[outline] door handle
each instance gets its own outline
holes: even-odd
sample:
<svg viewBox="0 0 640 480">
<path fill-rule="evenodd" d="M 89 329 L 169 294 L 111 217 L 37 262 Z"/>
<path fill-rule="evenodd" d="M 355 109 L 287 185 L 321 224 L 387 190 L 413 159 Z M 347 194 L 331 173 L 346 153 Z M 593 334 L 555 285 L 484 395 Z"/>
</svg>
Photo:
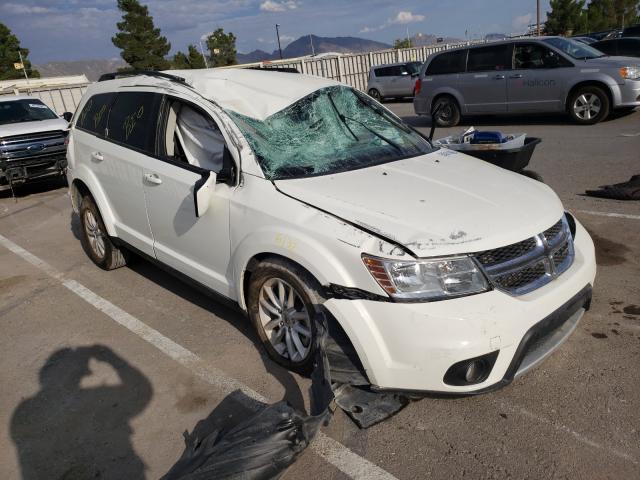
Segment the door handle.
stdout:
<svg viewBox="0 0 640 480">
<path fill-rule="evenodd" d="M 508 77 L 511 79 L 518 79 L 523 78 L 523 75 L 521 74 L 515 74 Z"/>
<path fill-rule="evenodd" d="M 101 152 L 95 151 L 91 153 L 91 157 L 92 159 L 97 161 L 100 162 L 104 160 L 103 154 Z"/>
<path fill-rule="evenodd" d="M 144 176 L 144 180 L 149 183 L 151 184 L 158 185 L 162 184 L 162 180 L 157 174 L 153 173 L 145 173 Z"/>
<path fill-rule="evenodd" d="M 496 75 L 495 74 L 494 79 L 499 80 L 505 79 L 505 76 L 503 75 Z"/>
</svg>

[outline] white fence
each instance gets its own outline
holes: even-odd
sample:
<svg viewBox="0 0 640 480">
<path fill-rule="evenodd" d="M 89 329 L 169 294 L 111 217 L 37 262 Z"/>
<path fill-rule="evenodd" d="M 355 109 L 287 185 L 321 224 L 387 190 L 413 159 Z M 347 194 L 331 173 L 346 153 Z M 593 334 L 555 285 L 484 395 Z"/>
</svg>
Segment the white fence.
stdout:
<svg viewBox="0 0 640 480">
<path fill-rule="evenodd" d="M 348 54 L 342 54 L 317 58 L 309 57 L 302 57 L 298 58 L 238 65 L 232 68 L 244 68 L 254 66 L 267 66 L 271 68 L 295 68 L 301 73 L 338 80 L 362 91 L 366 91 L 369 71 L 372 66 L 405 61 L 424 61 L 430 55 L 436 52 L 467 45 L 469 42 L 454 44 L 439 44 L 427 46 L 402 49 L 393 49 L 366 53 Z"/>
<path fill-rule="evenodd" d="M 78 105 L 86 89 L 87 84 L 83 85 L 56 86 L 36 88 L 23 88 L 11 90 L 6 89 L 0 92 L 0 96 L 9 95 L 18 95 L 20 94 L 29 95 L 40 98 L 42 102 L 49 106 L 56 114 L 60 115 L 65 112 L 74 112 Z"/>
</svg>

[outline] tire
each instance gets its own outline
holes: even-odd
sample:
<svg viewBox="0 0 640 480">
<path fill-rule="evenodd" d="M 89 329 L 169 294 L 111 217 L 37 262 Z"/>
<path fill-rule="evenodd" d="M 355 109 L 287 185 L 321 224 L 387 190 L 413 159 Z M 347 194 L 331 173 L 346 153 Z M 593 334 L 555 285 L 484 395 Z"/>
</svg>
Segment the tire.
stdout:
<svg viewBox="0 0 640 480">
<path fill-rule="evenodd" d="M 589 125 L 597 123 L 608 117 L 610 110 L 610 103 L 609 98 L 605 91 L 601 88 L 596 86 L 586 86 L 578 89 L 571 95 L 568 105 L 568 112 L 576 123 L 584 125 Z"/>
<path fill-rule="evenodd" d="M 438 107 L 440 110 L 437 116 L 432 119 L 438 127 L 447 128 L 456 126 L 460 122 L 461 116 L 459 105 L 453 97 L 448 95 L 437 98 L 433 104 L 432 111 L 432 116 Z"/>
<path fill-rule="evenodd" d="M 81 241 L 84 251 L 96 265 L 105 270 L 112 270 L 126 265 L 127 261 L 127 252 L 115 246 L 108 235 L 101 216 L 97 207 L 92 197 L 87 195 L 82 199 L 79 211 L 81 226 Z"/>
<path fill-rule="evenodd" d="M 247 297 L 247 304 L 249 317 L 268 355 L 281 366 L 304 375 L 309 374 L 313 367 L 316 330 L 314 319 L 320 305 L 324 300 L 320 293 L 320 286 L 317 281 L 301 268 L 284 260 L 272 259 L 260 263 L 250 276 Z M 289 315 L 282 316 L 281 299 L 285 299 L 285 310 Z M 284 295 L 279 294 L 281 284 L 284 289 Z M 293 297 L 288 296 L 293 288 Z M 271 324 L 272 328 L 264 327 Z M 273 295 L 269 296 L 269 289 Z"/>
<path fill-rule="evenodd" d="M 381 103 L 383 102 L 383 98 L 378 90 L 374 88 L 373 88 L 368 91 L 369 96 L 373 98 L 375 100 Z"/>
</svg>

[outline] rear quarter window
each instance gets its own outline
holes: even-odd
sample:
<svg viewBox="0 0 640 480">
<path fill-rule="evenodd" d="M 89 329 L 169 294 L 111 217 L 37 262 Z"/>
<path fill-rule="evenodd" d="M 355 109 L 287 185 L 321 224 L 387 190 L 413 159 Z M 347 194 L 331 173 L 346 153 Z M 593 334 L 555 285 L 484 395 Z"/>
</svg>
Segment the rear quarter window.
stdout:
<svg viewBox="0 0 640 480">
<path fill-rule="evenodd" d="M 426 70 L 426 75 L 452 74 L 464 72 L 466 67 L 467 50 L 459 50 L 461 51 L 456 51 L 444 53 L 437 56 L 430 62 Z"/>
<path fill-rule="evenodd" d="M 115 96 L 114 92 L 105 94 L 98 94 L 89 98 L 79 115 L 76 123 L 76 127 L 98 135 L 103 137 L 106 127 L 109 108 Z"/>
<path fill-rule="evenodd" d="M 127 92 L 118 94 L 112 106 L 108 118 L 108 139 L 144 152 L 153 155 L 155 148 L 156 129 L 160 103 L 162 99 L 161 95 L 149 92 Z"/>
</svg>

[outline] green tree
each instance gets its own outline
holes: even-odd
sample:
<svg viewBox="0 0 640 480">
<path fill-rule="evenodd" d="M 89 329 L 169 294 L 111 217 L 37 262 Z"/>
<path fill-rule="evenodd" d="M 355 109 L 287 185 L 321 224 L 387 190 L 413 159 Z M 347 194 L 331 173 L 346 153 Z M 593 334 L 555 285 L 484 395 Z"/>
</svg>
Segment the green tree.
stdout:
<svg viewBox="0 0 640 480">
<path fill-rule="evenodd" d="M 411 48 L 411 43 L 410 39 L 406 38 L 402 39 L 396 39 L 394 42 L 393 48 L 396 49 Z"/>
<path fill-rule="evenodd" d="M 154 27 L 153 18 L 149 15 L 147 6 L 141 4 L 136 0 L 118 0 L 118 7 L 123 13 L 123 21 L 116 23 L 119 31 L 112 39 L 113 44 L 122 50 L 121 56 L 131 68 L 139 70 L 161 70 L 170 68 L 170 63 L 165 58 L 171 47 L 165 36 L 160 36 L 160 29 Z"/>
<path fill-rule="evenodd" d="M 551 10 L 547 15 L 547 19 L 545 23 L 545 33 L 552 35 L 565 35 L 577 32 L 583 28 L 583 24 L 582 17 L 585 0 L 551 0 L 550 4 Z"/>
<path fill-rule="evenodd" d="M 210 65 L 213 67 L 218 67 L 238 64 L 237 63 L 236 54 L 236 38 L 234 34 L 230 32 L 227 35 L 222 28 L 218 28 L 207 37 L 206 43 L 209 51 Z"/>
<path fill-rule="evenodd" d="M 33 70 L 31 63 L 28 59 L 29 50 L 21 47 L 18 39 L 5 24 L 0 23 L 0 80 L 19 79 L 24 77 L 23 71 L 14 69 L 14 63 L 20 63 L 20 56 L 18 52 L 22 54 L 23 63 L 27 73 L 30 78 L 39 78 L 40 74 L 37 70 Z"/>
<path fill-rule="evenodd" d="M 206 67 L 203 57 L 200 51 L 193 45 L 188 45 L 188 54 L 178 51 L 174 56 L 172 62 L 171 68 L 176 69 L 201 69 Z"/>
<path fill-rule="evenodd" d="M 599 31 L 628 26 L 638 22 L 640 6 L 640 0 L 591 0 L 586 11 L 587 26 L 589 31 Z"/>
</svg>

